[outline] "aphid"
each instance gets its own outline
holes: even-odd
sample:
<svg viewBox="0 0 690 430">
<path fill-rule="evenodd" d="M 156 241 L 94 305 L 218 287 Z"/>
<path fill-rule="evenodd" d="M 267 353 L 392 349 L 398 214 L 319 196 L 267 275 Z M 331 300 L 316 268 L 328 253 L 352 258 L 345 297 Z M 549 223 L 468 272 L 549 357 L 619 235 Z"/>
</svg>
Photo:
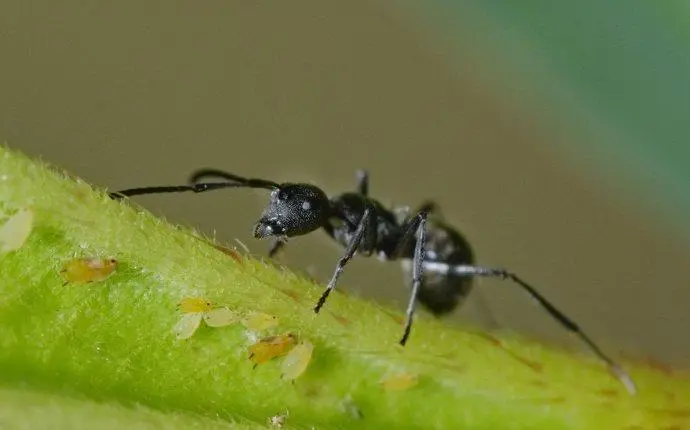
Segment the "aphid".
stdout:
<svg viewBox="0 0 690 430">
<path fill-rule="evenodd" d="M 65 281 L 63 285 L 67 285 L 68 283 L 79 284 L 97 282 L 103 281 L 112 275 L 118 266 L 118 259 L 112 258 L 80 258 L 71 260 L 64 265 L 60 272 L 61 275 Z"/>
<path fill-rule="evenodd" d="M 178 340 L 184 340 L 190 338 L 196 331 L 199 327 L 202 320 L 202 313 L 188 313 L 183 315 L 173 328 L 173 332 Z"/>
<path fill-rule="evenodd" d="M 291 333 L 287 333 L 282 335 L 271 336 L 263 338 L 249 347 L 249 359 L 253 362 L 255 367 L 272 359 L 286 354 L 294 347 L 297 340 L 297 336 Z"/>
<path fill-rule="evenodd" d="M 298 378 L 306 369 L 311 359 L 314 347 L 308 340 L 304 340 L 292 349 L 284 358 L 281 366 L 282 374 L 282 378 L 286 380 L 293 380 Z"/>
<path fill-rule="evenodd" d="M 18 211 L 8 219 L 0 228 L 0 252 L 10 252 L 21 248 L 26 241 L 30 234 L 33 226 L 34 214 L 31 209 L 26 208 Z"/>
<path fill-rule="evenodd" d="M 185 298 L 178 303 L 178 307 L 183 314 L 179 321 L 174 326 L 173 331 L 178 340 L 182 340 L 190 338 L 200 326 L 202 320 L 210 327 L 223 327 L 235 323 L 238 319 L 237 315 L 225 307 L 213 308 L 213 304 L 209 301 L 201 298 Z"/>
<path fill-rule="evenodd" d="M 576 334 L 611 370 L 633 395 L 636 389 L 630 376 L 600 349 L 579 326 L 516 274 L 505 269 L 476 265 L 472 249 L 468 241 L 454 228 L 440 219 L 437 204 L 428 201 L 412 213 L 406 209 L 387 209 L 378 201 L 369 196 L 369 180 L 367 171 L 357 171 L 357 189 L 330 198 L 317 186 L 304 183 L 279 183 L 263 179 L 243 177 L 215 169 L 202 169 L 193 173 L 187 185 L 134 188 L 111 193 L 112 198 L 160 193 L 193 192 L 197 193 L 228 188 L 254 188 L 270 190 L 270 200 L 252 230 L 256 239 L 272 238 L 273 242 L 268 255 L 275 256 L 289 238 L 305 235 L 321 228 L 344 249 L 327 286 L 313 308 L 318 313 L 337 284 L 343 270 L 355 254 L 362 256 L 377 256 L 384 261 L 400 261 L 408 282 L 411 287 L 403 333 L 398 343 L 405 345 L 410 335 L 418 301 L 436 316 L 448 314 L 459 306 L 472 290 L 472 278 L 487 277 L 511 281 L 529 295 L 557 322 L 566 329 Z"/>
<path fill-rule="evenodd" d="M 385 390 L 396 391 L 402 391 L 407 390 L 417 385 L 418 381 L 418 375 L 412 373 L 406 372 L 399 372 L 386 375 L 382 378 L 380 382 L 382 386 Z"/>
<path fill-rule="evenodd" d="M 253 312 L 248 315 L 242 320 L 242 324 L 250 331 L 264 331 L 270 328 L 272 328 L 278 325 L 278 317 L 264 313 L 258 312 Z"/>
<path fill-rule="evenodd" d="M 203 318 L 206 325 L 210 327 L 221 327 L 233 324 L 237 322 L 239 318 L 237 314 L 227 308 L 222 307 L 208 311 L 203 314 Z"/>
<path fill-rule="evenodd" d="M 193 313 L 203 313 L 211 310 L 213 306 L 211 302 L 202 298 L 195 297 L 191 297 L 182 299 L 178 304 L 180 311 L 186 314 Z"/>
<path fill-rule="evenodd" d="M 365 418 L 361 410 L 357 405 L 350 395 L 348 394 L 343 400 L 340 404 L 340 408 L 343 413 L 349 417 L 358 420 Z"/>
<path fill-rule="evenodd" d="M 287 418 L 288 418 L 289 412 L 287 411 L 283 414 L 278 414 L 274 416 L 269 417 L 267 421 L 269 426 L 278 428 L 282 428 L 286 422 Z"/>
</svg>

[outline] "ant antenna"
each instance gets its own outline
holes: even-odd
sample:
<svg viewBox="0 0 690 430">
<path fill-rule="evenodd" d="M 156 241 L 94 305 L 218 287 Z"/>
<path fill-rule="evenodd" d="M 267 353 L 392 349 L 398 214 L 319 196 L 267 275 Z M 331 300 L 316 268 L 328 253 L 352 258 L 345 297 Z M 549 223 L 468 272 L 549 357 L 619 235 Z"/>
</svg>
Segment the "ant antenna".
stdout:
<svg viewBox="0 0 690 430">
<path fill-rule="evenodd" d="M 276 189 L 281 186 L 277 183 L 263 179 L 253 178 L 246 178 L 227 172 L 215 169 L 207 168 L 195 171 L 190 177 L 189 182 L 191 184 L 199 184 L 205 178 L 209 179 L 216 178 L 220 178 L 233 183 L 241 184 L 240 186 L 255 188 Z"/>
<path fill-rule="evenodd" d="M 165 186 L 161 186 L 134 188 L 109 193 L 109 196 L 114 199 L 121 199 L 122 197 L 148 194 L 169 193 L 186 192 L 190 191 L 196 193 L 210 191 L 227 188 L 244 188 L 277 189 L 281 186 L 274 182 L 262 179 L 252 178 L 246 178 L 218 170 L 212 169 L 202 169 L 195 172 L 191 177 L 188 185 Z M 222 182 L 199 182 L 203 177 L 214 178 L 219 178 L 225 180 Z"/>
<path fill-rule="evenodd" d="M 452 266 L 444 263 L 436 262 L 423 262 L 425 269 L 438 273 L 442 273 L 446 274 L 450 273 L 461 276 L 472 276 L 495 277 L 503 279 L 509 279 L 516 283 L 544 308 L 549 314 L 553 318 L 561 325 L 570 332 L 574 333 L 602 360 L 607 363 L 611 372 L 615 375 L 631 394 L 635 394 L 637 390 L 635 385 L 628 373 L 618 364 L 606 355 L 589 337 L 577 324 L 560 311 L 530 285 L 515 274 L 502 269 L 463 265 Z"/>
</svg>

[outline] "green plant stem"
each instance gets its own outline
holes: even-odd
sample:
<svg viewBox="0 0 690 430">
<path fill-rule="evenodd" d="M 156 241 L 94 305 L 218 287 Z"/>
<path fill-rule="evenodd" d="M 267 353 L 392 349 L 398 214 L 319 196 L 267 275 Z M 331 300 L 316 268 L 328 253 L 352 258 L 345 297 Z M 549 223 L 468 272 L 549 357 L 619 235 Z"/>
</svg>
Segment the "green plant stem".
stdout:
<svg viewBox="0 0 690 430">
<path fill-rule="evenodd" d="M 18 430 L 49 429 L 90 430 L 94 429 L 105 430 L 119 430 L 123 429 L 136 430 L 182 429 L 193 430 L 228 430 L 228 422 L 217 418 L 211 418 L 187 412 L 177 412 L 173 411 L 163 412 L 141 406 L 129 407 L 116 403 L 100 402 L 87 398 L 72 397 L 33 390 L 32 389 L 0 389 L 0 428 Z M 258 425 L 235 423 L 231 424 L 233 429 L 250 429 L 263 428 Z"/>
<path fill-rule="evenodd" d="M 623 362 L 638 385 L 639 395 L 631 397 L 599 361 L 587 354 L 576 355 L 511 335 L 494 336 L 450 327 L 423 315 L 418 316 L 408 347 L 399 347 L 402 313 L 336 291 L 318 316 L 311 309 L 323 287 L 293 273 L 245 255 L 240 262 L 217 250 L 196 232 L 173 226 L 128 202 L 114 202 L 103 192 L 9 149 L 0 148 L 0 209 L 7 213 L 28 206 L 35 212 L 35 226 L 23 248 L 0 256 L 0 385 L 6 393 L 41 392 L 51 400 L 41 414 L 47 421 L 63 407 L 71 414 L 84 414 L 85 423 L 118 416 L 121 407 L 123 422 L 135 420 L 139 410 L 126 409 L 140 404 L 169 428 L 189 428 L 186 415 L 264 426 L 268 417 L 288 411 L 287 428 L 332 428 L 627 429 L 690 425 L 690 380 L 678 371 L 664 371 L 640 362 Z M 280 379 L 280 358 L 253 368 L 246 350 L 253 342 L 242 324 L 219 328 L 202 327 L 187 341 L 176 341 L 172 329 L 181 316 L 175 306 L 182 298 L 200 296 L 240 313 L 258 311 L 279 317 L 279 326 L 266 335 L 291 331 L 315 344 L 314 356 L 306 372 L 293 383 Z M 64 284 L 58 273 L 64 263 L 77 257 L 116 257 L 121 265 L 106 281 L 81 285 Z M 419 384 L 403 392 L 383 390 L 379 380 L 391 370 L 419 374 Z M 3 421 L 21 423 L 24 408 L 1 409 Z M 100 416 L 92 407 L 75 403 L 74 396 L 111 405 Z M 41 403 L 43 394 L 26 394 L 14 401 Z"/>
</svg>

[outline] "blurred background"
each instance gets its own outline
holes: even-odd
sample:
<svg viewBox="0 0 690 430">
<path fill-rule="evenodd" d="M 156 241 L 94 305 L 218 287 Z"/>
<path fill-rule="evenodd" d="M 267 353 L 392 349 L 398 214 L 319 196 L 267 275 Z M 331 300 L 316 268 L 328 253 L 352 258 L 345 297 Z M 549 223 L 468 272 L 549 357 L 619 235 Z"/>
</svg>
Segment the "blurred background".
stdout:
<svg viewBox="0 0 690 430">
<path fill-rule="evenodd" d="M 353 0 L 349 1 L 251 2 L 234 1 L 99 2 L 3 0 L 0 4 L 0 142 L 69 170 L 95 184 L 115 190 L 137 186 L 182 184 L 193 169 L 209 166 L 276 181 L 312 181 L 332 194 L 353 189 L 357 167 L 371 171 L 371 193 L 385 204 L 416 205 L 435 198 L 445 217 L 471 239 L 481 264 L 507 267 L 531 282 L 611 352 L 647 356 L 683 366 L 690 364 L 689 317 L 690 289 L 690 101 L 690 10 L 679 0 L 660 3 L 630 0 L 625 8 L 592 0 L 572 2 L 489 0 L 482 2 Z M 173 222 L 189 225 L 232 245 L 238 237 L 256 254 L 265 254 L 269 244 L 251 239 L 251 229 L 266 200 L 265 191 L 238 190 L 196 195 L 141 196 L 136 202 Z M 473 298 L 448 321 L 483 325 L 488 320 L 476 298 L 483 299 L 502 326 L 577 349 L 581 347 L 508 282 L 481 280 Z M 346 269 L 340 289 L 404 307 L 408 294 L 398 265 L 358 258 Z M 341 250 L 319 233 L 291 241 L 282 261 L 327 282 Z"/>
</svg>

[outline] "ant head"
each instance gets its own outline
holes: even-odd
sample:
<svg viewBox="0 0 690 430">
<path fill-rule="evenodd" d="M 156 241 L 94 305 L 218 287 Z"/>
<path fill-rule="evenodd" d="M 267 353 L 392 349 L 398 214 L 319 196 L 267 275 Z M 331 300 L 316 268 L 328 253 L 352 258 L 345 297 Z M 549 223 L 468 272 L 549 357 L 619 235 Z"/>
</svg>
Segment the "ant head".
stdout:
<svg viewBox="0 0 690 430">
<path fill-rule="evenodd" d="M 281 185 L 272 191 L 270 201 L 254 228 L 254 237 L 259 239 L 269 237 L 287 237 L 303 235 L 311 232 L 321 227 L 326 221 L 330 212 L 330 202 L 325 193 L 317 187 L 309 184 L 295 184 L 287 183 Z"/>
</svg>

